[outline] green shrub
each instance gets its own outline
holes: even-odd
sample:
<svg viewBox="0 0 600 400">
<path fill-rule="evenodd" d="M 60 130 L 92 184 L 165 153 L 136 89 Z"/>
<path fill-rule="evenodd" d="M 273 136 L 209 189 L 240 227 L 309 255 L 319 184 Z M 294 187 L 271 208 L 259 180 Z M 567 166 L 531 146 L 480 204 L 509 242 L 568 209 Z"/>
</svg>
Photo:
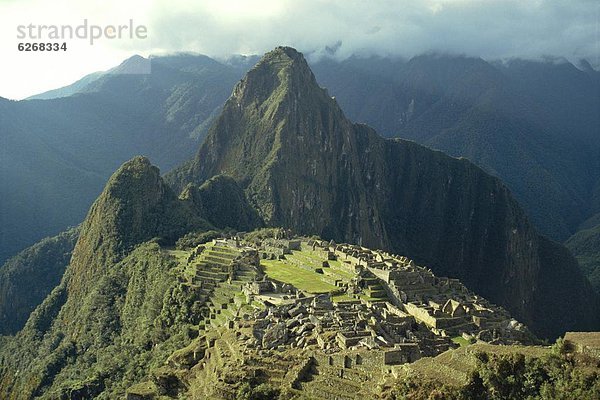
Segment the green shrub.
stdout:
<svg viewBox="0 0 600 400">
<path fill-rule="evenodd" d="M 197 231 L 191 232 L 185 235 L 179 239 L 176 243 L 176 248 L 181 250 L 186 249 L 193 248 L 199 245 L 210 241 L 219 237 L 223 236 L 222 232 L 214 230 L 207 231 Z"/>
</svg>

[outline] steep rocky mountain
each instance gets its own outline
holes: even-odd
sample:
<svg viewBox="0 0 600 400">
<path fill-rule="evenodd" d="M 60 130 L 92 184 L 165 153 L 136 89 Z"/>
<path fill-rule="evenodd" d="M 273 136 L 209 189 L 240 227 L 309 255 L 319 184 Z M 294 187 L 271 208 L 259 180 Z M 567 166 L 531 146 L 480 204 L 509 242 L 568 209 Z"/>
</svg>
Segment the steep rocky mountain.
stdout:
<svg viewBox="0 0 600 400">
<path fill-rule="evenodd" d="M 333 94 L 351 120 L 368 123 L 385 136 L 407 138 L 457 157 L 463 156 L 504 181 L 541 231 L 555 240 L 563 241 L 576 232 L 578 225 L 595 213 L 593 192 L 600 176 L 598 161 L 600 129 L 600 74 L 585 63 L 579 68 L 563 60 L 490 62 L 475 58 L 429 54 L 415 57 L 409 60 L 395 60 L 376 58 L 363 59 L 354 57 L 340 63 L 325 59 L 312 65 L 318 80 Z"/>
<path fill-rule="evenodd" d="M 79 234 L 79 228 L 74 228 L 55 237 L 48 238 L 23 251 L 5 263 L 0 269 L 0 334 L 14 334 L 22 328 L 31 313 L 59 283 L 68 265 Z M 173 213 L 176 226 L 172 234 L 162 228 L 156 234 L 166 240 L 173 240 L 179 237 L 182 232 L 193 231 L 204 231 L 210 228 L 244 230 L 248 231 L 261 227 L 263 223 L 257 213 L 249 204 L 242 189 L 230 178 L 225 176 L 217 176 L 200 186 L 189 185 L 181 195 L 182 202 L 191 214 L 180 217 Z M 118 210 L 114 205 L 124 203 L 119 201 L 100 211 L 102 221 L 114 221 L 124 225 L 117 227 L 98 222 L 94 227 L 100 226 L 109 230 L 105 237 L 118 238 L 117 242 L 121 247 L 118 251 L 111 245 L 107 249 L 110 254 L 128 253 L 133 246 L 149 238 L 152 234 L 145 233 L 140 236 L 133 234 L 142 216 L 131 217 L 138 221 L 134 226 L 132 220 L 124 220 L 120 217 L 114 218 Z M 153 178 L 134 187 L 129 180 L 119 189 L 111 185 L 111 194 L 116 190 L 132 190 L 131 195 L 120 193 L 118 197 L 130 200 L 144 192 L 147 197 L 139 202 L 151 204 L 161 197 L 166 188 L 159 188 L 157 192 L 148 192 L 144 187 L 152 187 L 158 176 L 156 169 L 152 166 Z M 95 252 L 85 263 L 89 265 L 98 262 L 99 267 L 114 262 Z M 167 204 L 158 208 L 167 215 L 171 215 L 173 201 L 171 193 Z M 126 170 L 139 168 L 130 164 L 147 164 L 146 159 L 137 158 L 125 165 Z M 155 229 L 159 222 L 152 220 L 146 215 L 144 224 Z M 91 242 L 88 247 L 100 249 L 107 248 Z M 197 223 L 197 216 L 202 216 L 208 223 Z M 117 181 L 123 181 L 124 172 L 118 175 Z M 105 244 L 108 239 L 102 238 L 97 241 Z M 81 257 L 79 249 L 77 257 Z"/>
<path fill-rule="evenodd" d="M 179 198 L 190 202 L 196 212 L 204 217 L 217 228 L 221 229 L 234 228 L 243 231 L 250 231 L 263 226 L 263 222 L 258 214 L 249 203 L 243 191 L 232 178 L 224 175 L 218 175 L 208 180 L 198 187 L 198 186 L 191 184 L 185 187 Z"/>
<path fill-rule="evenodd" d="M 340 62 L 324 59 L 311 63 L 318 82 L 329 89 L 351 120 L 367 123 L 383 135 L 407 138 L 457 157 L 465 157 L 505 182 L 540 231 L 557 241 L 563 241 L 576 232 L 579 224 L 600 210 L 600 149 L 598 130 L 600 123 L 600 74 L 584 61 L 577 67 L 561 60 L 488 62 L 475 58 L 428 54 L 408 60 L 375 57 L 367 58 L 352 57 Z M 239 56 L 220 62 L 201 55 L 183 54 L 146 60 L 136 56 L 106 73 L 93 74 L 59 91 L 32 97 L 50 99 L 45 101 L 0 102 L 1 130 L 3 145 L 0 179 L 11 189 L 2 192 L 0 261 L 45 236 L 52 235 L 80 222 L 110 173 L 125 160 L 139 153 L 149 156 L 165 171 L 191 156 L 237 80 L 257 58 Z"/>
<path fill-rule="evenodd" d="M 69 263 L 79 232 L 78 228 L 73 228 L 54 237 L 47 238 L 21 252 L 7 261 L 0 269 L 0 335 L 14 334 L 23 327 L 30 314 L 60 282 L 66 268 Z"/>
<path fill-rule="evenodd" d="M 227 174 L 238 182 L 267 225 L 291 228 L 302 234 L 318 234 L 325 238 L 358 243 L 407 255 L 432 268 L 436 274 L 458 277 L 473 290 L 502 305 L 542 336 L 553 337 L 569 329 L 598 329 L 599 299 L 578 269 L 577 263 L 566 249 L 539 236 L 505 186 L 466 160 L 458 160 L 407 141 L 383 139 L 367 126 L 350 122 L 326 90 L 320 88 L 302 55 L 291 48 L 279 48 L 265 55 L 235 88 L 194 159 L 168 175 L 169 184 L 181 191 L 187 183 L 201 184 L 215 175 Z M 551 320 L 545 316 L 550 313 L 555 314 Z"/>
<path fill-rule="evenodd" d="M 598 328 L 598 301 L 567 249 L 538 235 L 504 185 L 468 161 L 455 159 L 407 141 L 383 139 L 367 126 L 350 123 L 328 93 L 319 87 L 301 54 L 290 48 L 278 48 L 264 57 L 236 87 L 195 158 L 168 176 L 170 187 L 145 157 L 137 157 L 125 163 L 115 172 L 83 222 L 71 260 L 59 284 L 32 313 L 24 327 L 15 337 L 0 337 L 0 397 L 8 399 L 48 398 L 92 398 L 109 399 L 122 397 L 128 387 L 147 378 L 150 370 L 157 371 L 175 351 L 193 343 L 201 314 L 193 307 L 197 300 L 181 281 L 183 271 L 166 247 L 186 233 L 224 227 L 243 229 L 264 224 L 296 229 L 300 233 L 321 234 L 324 238 L 353 241 L 405 254 L 441 273 L 459 277 L 472 289 L 505 306 L 542 335 L 553 336 L 567 329 Z M 177 354 L 196 354 L 193 346 Z"/>
<path fill-rule="evenodd" d="M 0 101 L 0 180 L 2 184 L 0 190 L 0 261 L 46 236 L 54 235 L 70 226 L 80 223 L 109 176 L 120 164 L 138 154 L 149 156 L 162 168 L 167 170 L 192 156 L 209 124 L 243 72 L 240 68 L 220 63 L 207 57 L 186 55 L 146 58 L 132 57 L 117 68 L 87 80 L 83 86 L 68 89 L 77 92 L 71 96 L 46 100 Z"/>
</svg>

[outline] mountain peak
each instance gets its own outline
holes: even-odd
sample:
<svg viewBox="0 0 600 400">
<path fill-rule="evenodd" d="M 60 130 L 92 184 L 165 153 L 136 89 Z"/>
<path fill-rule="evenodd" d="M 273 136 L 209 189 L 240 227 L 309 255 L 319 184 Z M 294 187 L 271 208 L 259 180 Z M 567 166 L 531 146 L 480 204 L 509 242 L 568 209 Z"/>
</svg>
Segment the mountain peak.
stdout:
<svg viewBox="0 0 600 400">
<path fill-rule="evenodd" d="M 308 98 L 319 92 L 327 93 L 319 87 L 315 78 L 302 53 L 290 47 L 278 47 L 263 56 L 259 61 L 235 87 L 232 97 L 239 105 L 258 104 L 264 103 L 267 107 L 273 104 L 292 97 L 301 97 Z"/>
<path fill-rule="evenodd" d="M 252 180 L 258 186 L 265 184 L 269 177 L 252 172 L 262 169 L 266 165 L 276 164 L 301 147 L 315 149 L 320 148 L 327 143 L 330 148 L 333 142 L 340 143 L 343 126 L 349 124 L 338 105 L 318 83 L 303 55 L 291 47 L 278 47 L 263 56 L 260 60 L 235 87 L 221 114 L 211 128 L 194 161 L 184 168 L 169 175 L 179 183 L 171 181 L 180 191 L 185 186 L 180 178 L 190 174 L 197 177 L 196 182 L 200 183 L 216 175 L 223 174 L 232 176 L 245 190 Z"/>
<path fill-rule="evenodd" d="M 111 74 L 131 74 L 136 75 L 141 74 L 145 75 L 150 73 L 151 69 L 151 61 L 149 58 L 145 58 L 139 55 L 134 55 L 124 61 L 118 66 L 109 70 L 108 73 Z"/>
<path fill-rule="evenodd" d="M 465 160 L 458 160 L 403 140 L 384 140 L 368 127 L 350 122 L 327 92 L 319 87 L 303 56 L 292 48 L 280 47 L 266 54 L 238 85 L 209 132 L 195 159 L 170 175 L 172 184 L 181 189 L 189 182 L 200 184 L 219 174 L 228 175 L 236 181 L 267 226 L 280 226 L 304 234 L 316 234 L 324 238 L 351 242 L 405 254 L 430 267 L 437 273 L 457 277 L 483 295 L 505 306 L 543 336 L 555 336 L 566 328 L 588 328 L 597 323 L 597 301 L 587 288 L 583 294 L 594 299 L 582 306 L 570 290 L 577 285 L 577 265 L 566 258 L 557 264 L 551 257 L 562 252 L 539 237 L 510 193 L 501 182 Z M 555 321 L 535 320 L 534 316 L 557 308 L 566 304 Z M 560 289 L 546 283 L 564 281 L 562 297 L 550 296 Z M 443 67 L 437 78 L 442 82 L 445 75 Z M 461 59 L 457 68 L 464 72 Z M 571 298 L 570 303 L 563 303 L 563 298 Z"/>
<path fill-rule="evenodd" d="M 71 264 L 73 276 L 69 286 L 71 290 L 79 290 L 87 286 L 103 273 L 104 265 L 111 265 L 118 261 L 136 245 L 154 238 L 159 238 L 167 242 L 173 242 L 183 233 L 195 228 L 208 226 L 189 206 L 180 201 L 162 179 L 158 168 L 152 165 L 146 157 L 138 156 L 126 162 L 112 175 L 103 191 L 91 208 L 86 219 L 82 225 L 81 233 L 73 253 Z"/>
<path fill-rule="evenodd" d="M 279 46 L 264 55 L 259 63 L 277 61 L 288 61 L 303 63 L 307 66 L 305 59 L 302 53 L 291 47 L 285 46 Z"/>
</svg>

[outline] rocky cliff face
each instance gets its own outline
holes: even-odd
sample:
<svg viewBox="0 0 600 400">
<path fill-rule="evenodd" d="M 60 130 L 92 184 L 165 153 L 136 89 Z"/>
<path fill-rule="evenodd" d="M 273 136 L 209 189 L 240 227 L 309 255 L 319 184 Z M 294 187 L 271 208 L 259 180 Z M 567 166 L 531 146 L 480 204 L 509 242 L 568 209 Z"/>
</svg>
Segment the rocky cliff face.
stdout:
<svg viewBox="0 0 600 400">
<path fill-rule="evenodd" d="M 465 160 L 455 159 L 403 140 L 384 140 L 369 127 L 349 122 L 334 100 L 319 86 L 302 55 L 292 48 L 278 48 L 266 55 L 235 88 L 222 113 L 210 130 L 195 159 L 168 176 L 170 183 L 180 190 L 189 182 L 200 184 L 215 175 L 225 173 L 238 182 L 267 225 L 291 228 L 302 234 L 318 234 L 325 238 L 353 242 L 405 254 L 434 269 L 435 273 L 459 278 L 470 288 L 505 307 L 543 336 L 555 336 L 567 330 L 598 328 L 598 298 L 584 286 L 576 264 L 562 263 L 555 265 L 547 246 L 541 246 L 539 237 L 510 193 L 502 183 Z M 562 285 L 570 295 L 560 299 L 545 291 L 541 281 L 553 280 L 563 277 Z M 569 304 L 571 318 L 559 316 L 551 322 L 543 316 L 558 305 Z M 591 301 L 582 303 L 576 298 L 583 292 Z"/>
<path fill-rule="evenodd" d="M 180 199 L 184 200 L 190 204 L 197 214 L 202 216 L 209 222 L 219 229 L 234 228 L 240 231 L 250 231 L 263 226 L 263 222 L 257 212 L 249 203 L 244 192 L 239 186 L 233 178 L 223 175 L 218 175 L 205 182 L 200 186 L 189 184 L 180 195 Z"/>
</svg>

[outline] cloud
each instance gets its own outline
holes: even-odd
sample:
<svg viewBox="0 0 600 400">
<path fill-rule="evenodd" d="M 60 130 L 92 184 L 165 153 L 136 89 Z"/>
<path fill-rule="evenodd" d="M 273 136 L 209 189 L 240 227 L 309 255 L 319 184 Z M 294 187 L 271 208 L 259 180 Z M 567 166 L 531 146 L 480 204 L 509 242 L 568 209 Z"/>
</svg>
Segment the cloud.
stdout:
<svg viewBox="0 0 600 400">
<path fill-rule="evenodd" d="M 574 60 L 586 57 L 594 66 L 600 66 L 600 2 L 593 0 L 281 0 L 128 0 L 92 0 L 88 1 L 58 0 L 51 2 L 43 0 L 0 0 L 0 50 L 8 71 L 0 80 L 0 95 L 16 98 L 69 83 L 87 72 L 108 68 L 135 53 L 143 55 L 189 51 L 220 57 L 236 54 L 261 54 L 278 45 L 290 45 L 314 57 L 326 55 L 344 59 L 352 54 L 408 57 L 426 52 L 458 53 L 490 59 L 519 57 L 526 58 L 556 56 Z M 72 50 L 64 54 L 18 54 L 15 25 L 25 23 L 50 24 L 79 24 L 84 18 L 95 24 L 120 24 L 132 19 L 148 28 L 148 40 L 105 40 L 91 46 L 81 42 L 69 43 Z"/>
<path fill-rule="evenodd" d="M 410 56 L 429 51 L 456 53 L 492 58 L 522 57 L 535 58 L 547 55 L 561 56 L 573 59 L 584 57 L 597 59 L 599 50 L 599 32 L 600 2 L 584 0 L 565 1 L 482 0 L 381 0 L 369 1 L 341 0 L 325 1 L 321 0 L 245 1 L 193 2 L 177 0 L 150 10 L 149 15 L 154 47 L 168 50 L 192 50 L 216 56 L 224 56 L 234 53 L 262 53 L 279 44 L 290 44 L 306 52 L 324 52 L 342 42 L 335 54 L 339 57 L 346 57 L 355 53 Z M 215 3 L 224 4 L 215 8 Z"/>
</svg>

